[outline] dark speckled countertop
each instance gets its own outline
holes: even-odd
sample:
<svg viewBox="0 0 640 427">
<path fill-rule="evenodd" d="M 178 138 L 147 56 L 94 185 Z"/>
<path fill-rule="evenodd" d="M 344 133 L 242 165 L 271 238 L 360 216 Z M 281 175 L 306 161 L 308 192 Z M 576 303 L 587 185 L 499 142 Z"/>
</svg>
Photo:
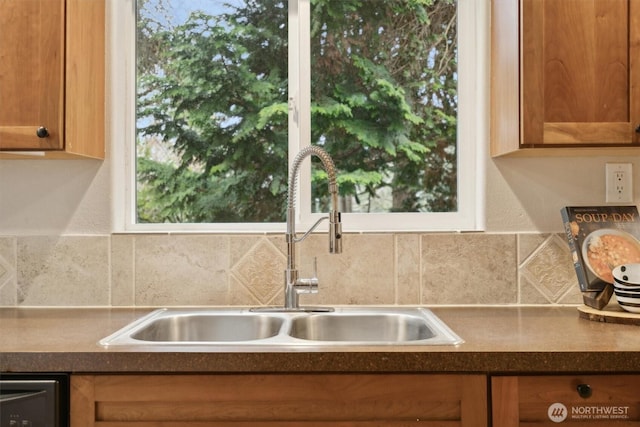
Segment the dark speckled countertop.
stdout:
<svg viewBox="0 0 640 427">
<path fill-rule="evenodd" d="M 233 348 L 210 348 L 206 350 L 170 351 L 123 347 L 106 349 L 98 344 L 100 340 L 153 309 L 0 308 L 0 372 L 217 372 L 424 372 L 507 373 L 640 372 L 640 326 L 601 323 L 580 318 L 576 307 L 431 307 L 432 311 L 466 341 L 459 346 L 379 346 L 257 351 L 253 349 Z"/>
</svg>

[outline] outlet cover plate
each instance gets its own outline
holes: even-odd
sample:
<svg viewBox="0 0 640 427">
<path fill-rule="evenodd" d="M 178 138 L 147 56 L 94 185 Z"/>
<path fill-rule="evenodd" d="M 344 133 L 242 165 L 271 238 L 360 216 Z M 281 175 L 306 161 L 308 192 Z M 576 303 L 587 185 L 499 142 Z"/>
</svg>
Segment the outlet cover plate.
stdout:
<svg viewBox="0 0 640 427">
<path fill-rule="evenodd" d="M 633 203 L 633 182 L 632 163 L 606 163 L 605 171 L 606 177 L 606 203 Z"/>
</svg>

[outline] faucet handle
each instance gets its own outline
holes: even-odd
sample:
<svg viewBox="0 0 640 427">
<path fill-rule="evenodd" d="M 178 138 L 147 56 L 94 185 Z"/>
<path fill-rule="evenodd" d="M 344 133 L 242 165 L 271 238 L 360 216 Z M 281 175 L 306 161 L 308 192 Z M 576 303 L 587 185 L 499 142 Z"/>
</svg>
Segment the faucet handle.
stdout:
<svg viewBox="0 0 640 427">
<path fill-rule="evenodd" d="M 314 256 L 313 261 L 313 270 L 312 277 L 317 280 L 317 258 L 318 257 Z"/>
<path fill-rule="evenodd" d="M 295 290 L 299 294 L 313 294 L 318 293 L 318 285 L 319 281 L 317 275 L 317 257 L 314 257 L 313 262 L 313 272 L 311 278 L 299 278 L 296 282 Z"/>
<path fill-rule="evenodd" d="M 314 294 L 318 293 L 318 279 L 315 277 L 311 278 L 303 278 L 299 280 L 296 286 L 296 292 L 299 294 Z"/>
</svg>

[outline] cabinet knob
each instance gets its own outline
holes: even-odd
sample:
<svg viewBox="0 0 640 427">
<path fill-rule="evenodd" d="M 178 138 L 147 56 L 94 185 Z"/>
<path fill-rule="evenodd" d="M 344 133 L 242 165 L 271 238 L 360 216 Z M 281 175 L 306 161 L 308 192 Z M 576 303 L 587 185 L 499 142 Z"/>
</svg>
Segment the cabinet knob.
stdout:
<svg viewBox="0 0 640 427">
<path fill-rule="evenodd" d="M 591 397 L 592 393 L 592 388 L 587 384 L 580 384 L 578 385 L 577 386 L 577 390 L 580 397 L 585 398 Z"/>
<path fill-rule="evenodd" d="M 42 126 L 41 126 L 37 129 L 36 134 L 39 138 L 45 138 L 49 136 L 49 133 L 46 127 Z"/>
<path fill-rule="evenodd" d="M 640 125 L 638 125 L 635 129 L 635 131 L 636 133 L 640 133 Z"/>
</svg>

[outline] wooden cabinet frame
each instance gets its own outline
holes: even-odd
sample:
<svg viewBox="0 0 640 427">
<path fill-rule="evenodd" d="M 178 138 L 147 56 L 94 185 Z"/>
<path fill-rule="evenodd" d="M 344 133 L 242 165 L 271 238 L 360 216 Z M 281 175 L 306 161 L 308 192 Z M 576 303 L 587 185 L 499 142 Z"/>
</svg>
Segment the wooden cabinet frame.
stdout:
<svg viewBox="0 0 640 427">
<path fill-rule="evenodd" d="M 0 133 L 8 141 L 1 149 L 10 151 L 0 151 L 0 158 L 87 158 L 104 159 L 105 153 L 105 0 L 43 0 L 50 5 L 54 2 L 64 3 L 64 7 L 55 10 L 64 12 L 59 18 L 64 21 L 53 26 L 51 31 L 58 33 L 62 30 L 64 46 L 54 48 L 54 55 L 42 56 L 41 60 L 53 64 L 59 64 L 63 87 L 59 97 L 51 97 L 43 101 L 43 106 L 37 107 L 46 112 L 50 111 L 52 116 L 44 121 L 55 122 L 57 131 L 51 132 L 51 138 L 36 138 L 35 131 L 40 124 L 0 129 Z M 60 81 L 59 75 L 55 71 L 55 82 Z M 52 36 L 56 41 L 61 38 Z M 28 155 L 31 150 L 34 154 Z M 43 78 L 47 78 L 45 72 Z"/>
<path fill-rule="evenodd" d="M 58 150 L 63 148 L 64 110 L 64 55 L 65 1 L 24 1 L 14 0 L 2 3 L 0 19 L 0 94 L 0 148 L 4 150 L 17 149 L 25 149 Z M 46 127 L 49 133 L 47 137 L 37 137 L 36 130 L 41 126 Z"/>
<path fill-rule="evenodd" d="M 492 427 L 548 426 L 565 425 L 580 427 L 636 426 L 640 417 L 640 387 L 637 375 L 614 374 L 610 375 L 574 374 L 576 375 L 543 375 L 491 376 Z M 552 416 L 559 419 L 552 420 Z"/>
<path fill-rule="evenodd" d="M 628 63 L 619 65 L 628 68 L 628 87 L 626 105 L 622 107 L 629 116 L 624 119 L 590 121 L 582 119 L 575 122 L 545 121 L 544 102 L 540 97 L 544 90 L 545 81 L 540 67 L 551 65 L 546 63 L 541 51 L 545 48 L 540 26 L 544 21 L 541 16 L 546 3 L 554 0 L 492 0 L 491 63 L 491 156 L 512 155 L 523 156 L 536 155 L 640 155 L 640 135 L 634 131 L 640 123 L 640 5 L 633 1 L 626 1 L 629 28 L 628 51 Z M 606 8 L 606 0 L 581 0 L 597 12 L 599 7 Z M 602 15 L 596 13 L 593 26 L 596 33 L 599 25 L 610 26 L 611 22 L 598 23 Z M 528 14 L 527 25 L 523 25 L 522 14 Z M 612 96 L 613 103 L 620 99 Z M 608 101 L 607 108 L 612 107 Z M 606 52 L 606 47 L 600 50 Z"/>
<path fill-rule="evenodd" d="M 318 427 L 377 426 L 383 425 L 399 427 L 409 425 L 426 426 L 488 427 L 487 377 L 483 375 L 422 374 L 237 374 L 149 375 L 71 375 L 71 427 L 110 426 L 212 426 L 272 427 L 295 426 Z"/>
</svg>

